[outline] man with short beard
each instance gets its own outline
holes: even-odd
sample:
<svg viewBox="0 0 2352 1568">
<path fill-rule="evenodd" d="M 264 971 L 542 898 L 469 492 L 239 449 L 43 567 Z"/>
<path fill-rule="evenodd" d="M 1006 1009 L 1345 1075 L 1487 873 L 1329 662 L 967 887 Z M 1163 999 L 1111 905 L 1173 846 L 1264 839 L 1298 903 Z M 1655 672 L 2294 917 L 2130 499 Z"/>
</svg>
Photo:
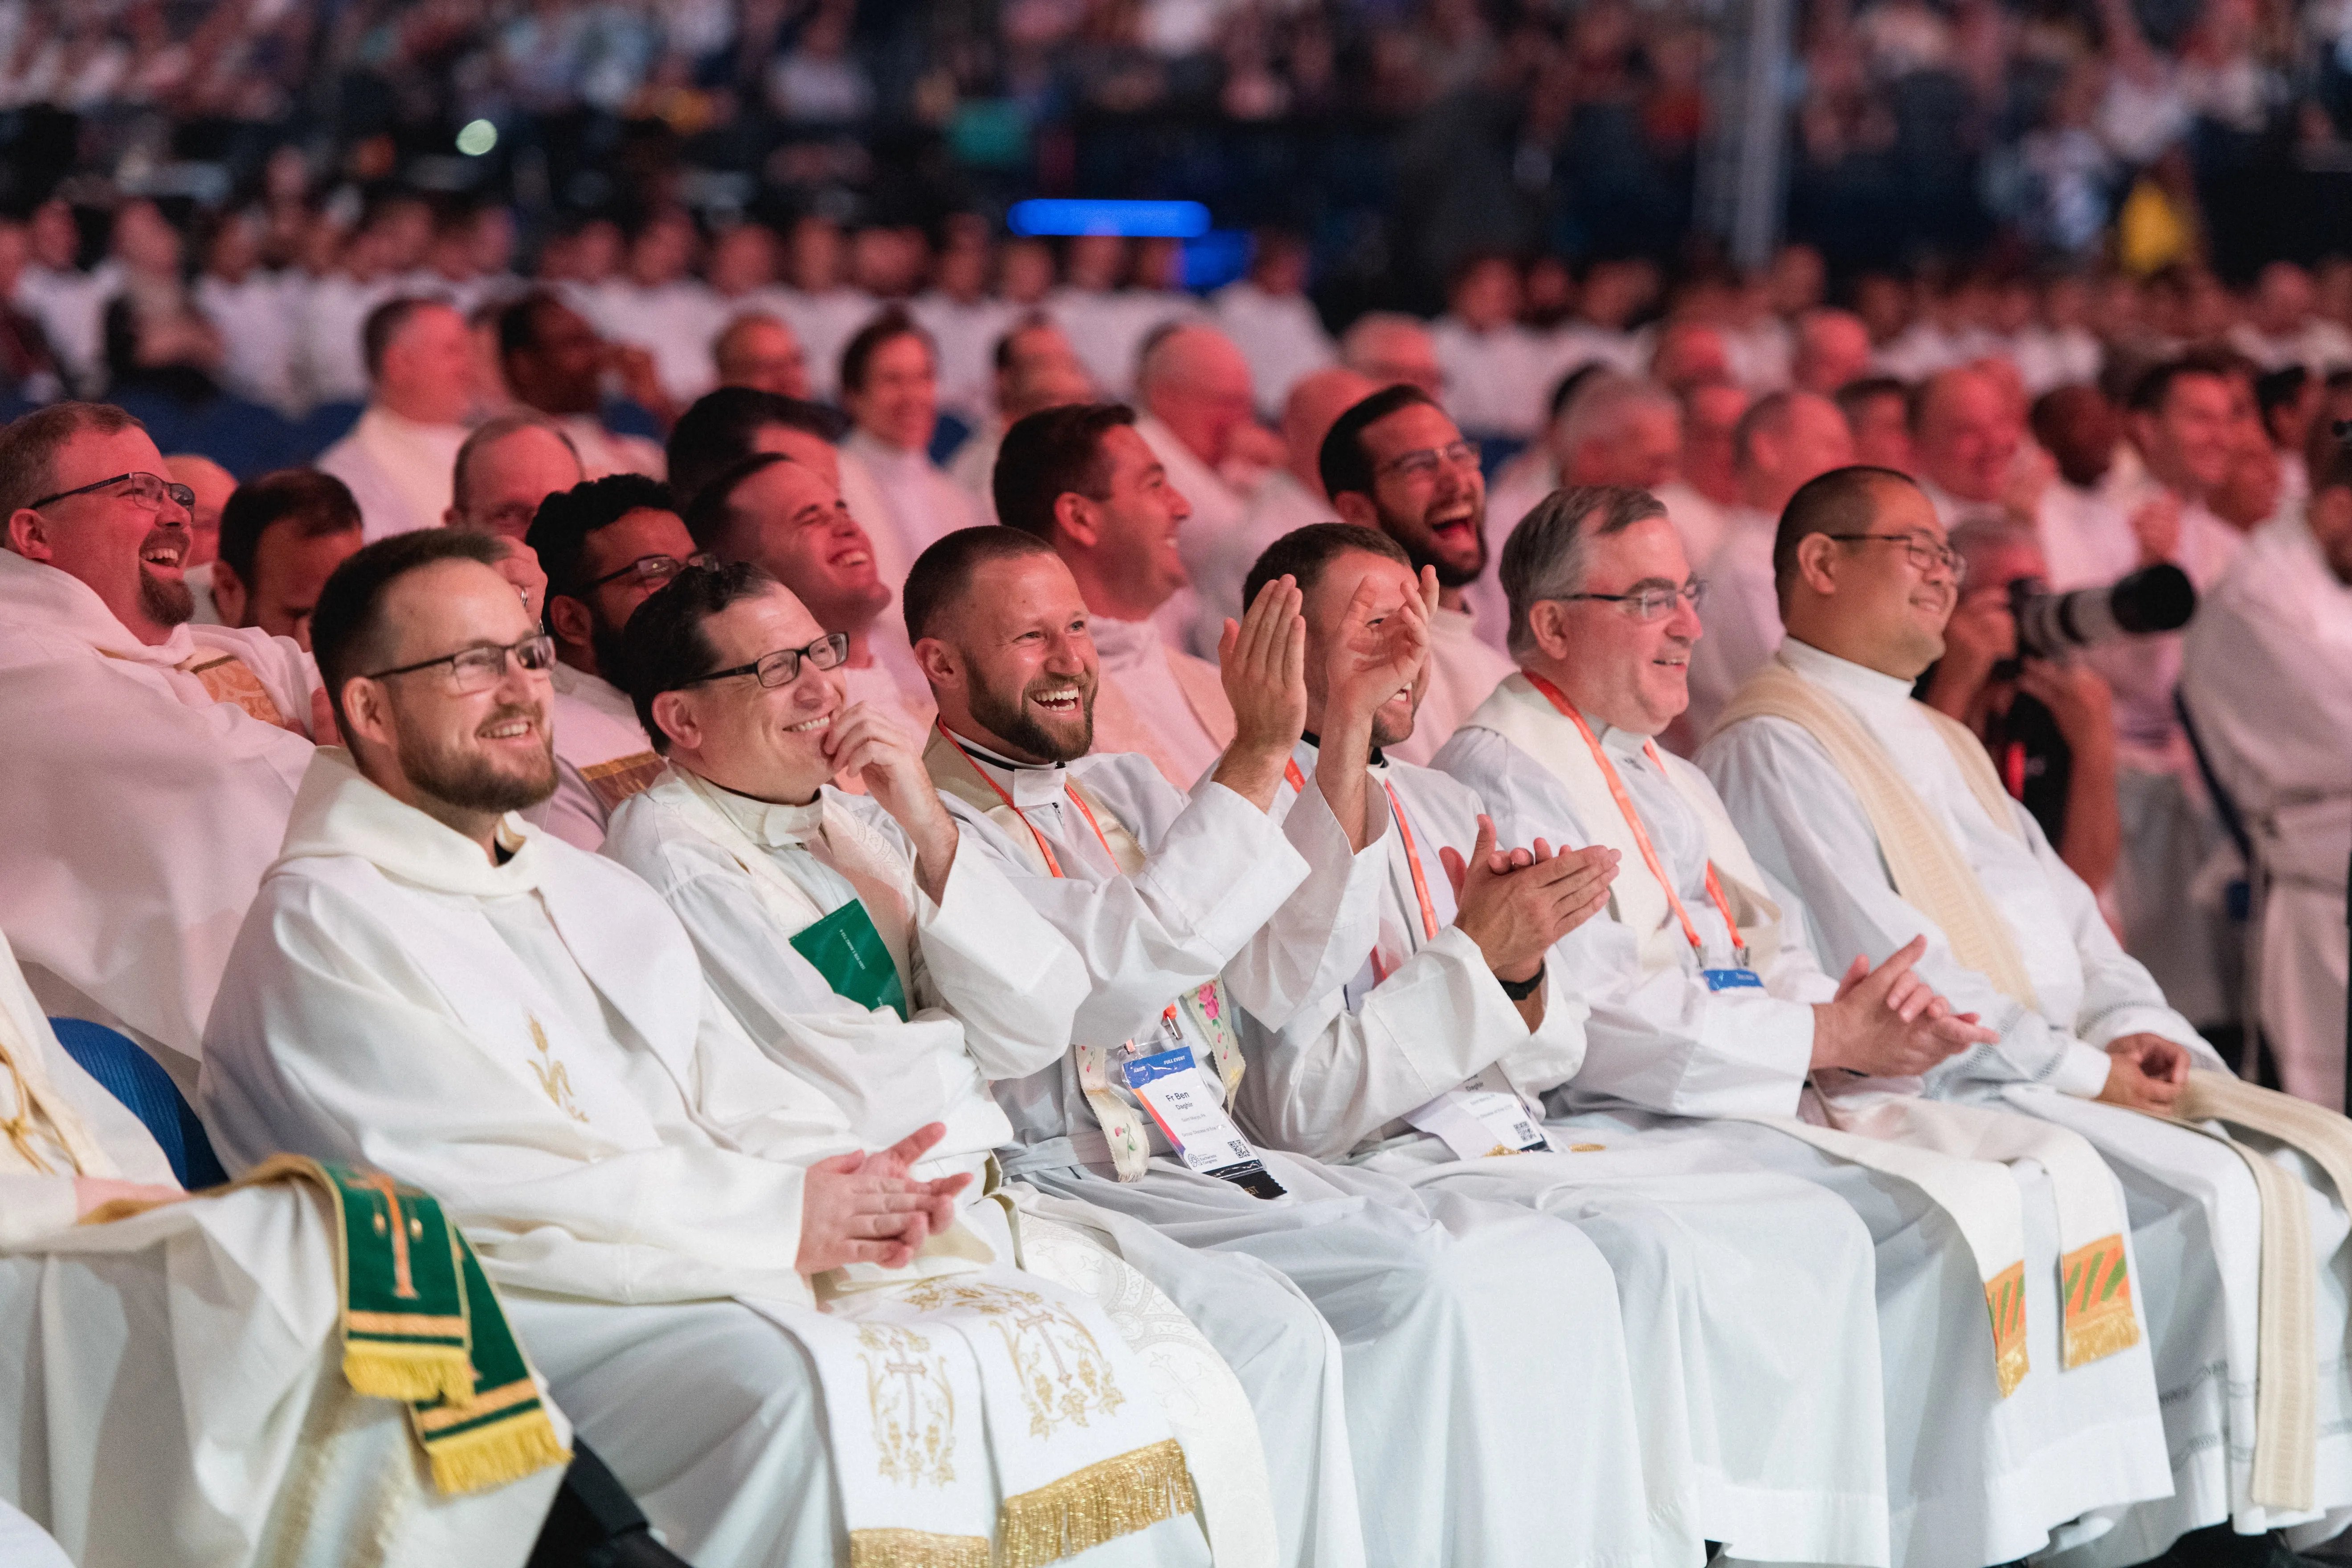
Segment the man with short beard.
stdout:
<svg viewBox="0 0 2352 1568">
<path fill-rule="evenodd" d="M 661 768 L 626 695 L 608 675 L 618 658 L 622 629 L 635 608 L 698 555 L 665 486 L 636 474 L 620 474 L 580 484 L 543 500 L 527 538 L 550 579 L 543 623 L 556 644 L 559 661 L 552 672 L 558 785 L 532 819 L 567 841 L 591 851 L 600 846 L 613 809 L 651 783 Z"/>
<path fill-rule="evenodd" d="M 1137 753 L 1090 754 L 1097 663 L 1078 585 L 1049 546 L 1012 528 L 952 533 L 925 552 L 906 588 L 909 626 L 941 715 L 924 763 L 963 832 L 963 854 L 985 853 L 1085 959 L 1091 984 L 1067 1052 L 1048 1068 L 996 1086 L 1014 1139 L 999 1155 L 1007 1177 L 1138 1220 L 1178 1246 L 1127 1254 L 1236 1366 L 1261 1415 L 1287 1559 L 1328 1552 L 1352 1513 L 1332 1444 L 1348 1446 L 1370 1561 L 1433 1566 L 1665 1561 L 1674 1521 L 1653 1521 L 1646 1508 L 1613 1276 L 1589 1241 L 1544 1217 L 1448 1194 L 1426 1199 L 1399 1180 L 1253 1147 L 1224 1113 L 1244 1072 L 1229 1007 L 1283 1019 L 1361 961 L 1314 911 L 1337 903 L 1345 870 L 1317 872 L 1268 816 L 1307 714 L 1300 595 L 1287 578 L 1268 584 L 1219 649 L 1237 735 L 1189 802 Z M 1263 1315 L 1286 1279 L 1317 1306 L 1344 1347 L 1347 1433 L 1270 1425 Z M 1298 831 L 1340 831 L 1312 789 L 1291 814 Z M 1268 944 L 1252 939 L 1285 902 L 1305 914 Z"/>
<path fill-rule="evenodd" d="M 755 563 L 792 591 L 824 630 L 848 639 L 841 677 L 852 701 L 872 703 L 912 736 L 926 733 L 935 714 L 929 690 L 896 617 L 885 617 L 893 595 L 879 574 L 872 540 L 846 505 L 839 488 L 824 469 L 781 453 L 762 450 L 747 456 L 706 484 L 687 512 L 687 528 L 697 544 L 722 560 Z M 854 774 L 839 782 L 845 789 L 861 788 Z"/>
<path fill-rule="evenodd" d="M 967 1494 L 943 1514 L 912 1513 L 904 1495 L 841 1484 L 876 1476 L 877 1432 L 826 1418 L 847 1359 L 864 1413 L 864 1377 L 828 1325 L 877 1298 L 816 1311 L 812 1279 L 837 1269 L 898 1270 L 951 1224 L 966 1175 L 921 1180 L 908 1173 L 944 1131 L 931 1122 L 887 1150 L 866 1149 L 824 1092 L 770 1060 L 712 997 L 687 934 L 656 895 L 627 870 L 534 828 L 516 815 L 554 791 L 557 767 L 548 729 L 553 647 L 494 569 L 496 546 L 478 536 L 422 530 L 362 549 L 331 580 L 315 616 L 313 641 L 350 749 L 314 752 L 276 864 L 245 921 L 209 1030 L 201 1101 L 224 1162 L 240 1172 L 281 1149 L 363 1167 L 438 1196 L 506 1292 L 509 1320 L 553 1396 L 673 1546 L 691 1561 L 760 1568 L 853 1558 L 873 1549 L 852 1532 L 945 1519 L 988 1555 L 994 1498 Z M 955 1448 L 982 1439 L 962 1416 L 939 1411 Z M 956 1334 L 900 1298 L 915 1326 Z M 971 1360 L 924 1369 L 969 1380 Z"/>
<path fill-rule="evenodd" d="M 1457 725 L 1513 668 L 1507 658 L 1479 637 L 1465 592 L 1486 569 L 1486 489 L 1476 444 L 1465 440 L 1446 413 L 1426 394 L 1401 384 L 1374 394 L 1343 413 L 1324 439 L 1319 460 L 1321 479 L 1340 521 L 1382 532 L 1401 545 L 1416 570 L 1431 566 L 1440 586 L 1439 601 L 1431 612 L 1428 685 L 1414 728 L 1395 754 L 1424 766 Z"/>
<path fill-rule="evenodd" d="M 110 405 L 63 402 L 0 429 L 0 710 L 12 740 L 0 749 L 0 788 L 10 804 L 10 830 L 0 837 L 0 921 L 47 1013 L 103 1022 L 134 1037 L 187 1087 L 194 1082 L 199 1039 L 234 927 L 275 853 L 313 736 L 331 733 L 310 659 L 292 641 L 259 631 L 188 625 L 194 604 L 183 574 L 190 546 L 190 491 L 165 478 L 165 461 L 137 419 Z"/>
</svg>

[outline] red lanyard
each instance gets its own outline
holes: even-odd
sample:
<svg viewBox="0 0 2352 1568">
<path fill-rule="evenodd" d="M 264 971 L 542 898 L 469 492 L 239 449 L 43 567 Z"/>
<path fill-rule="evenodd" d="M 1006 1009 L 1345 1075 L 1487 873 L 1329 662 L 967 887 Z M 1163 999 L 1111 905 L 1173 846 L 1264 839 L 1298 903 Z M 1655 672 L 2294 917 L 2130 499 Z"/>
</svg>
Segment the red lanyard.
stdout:
<svg viewBox="0 0 2352 1568">
<path fill-rule="evenodd" d="M 1528 682 L 1549 700 L 1553 707 L 1574 724 L 1591 752 L 1652 876 L 1661 888 L 1695 952 L 1704 955 L 1704 943 L 1661 864 L 1639 815 L 1618 773 L 1583 718 L 1552 683 L 1533 672 L 1522 671 Z M 1706 868 L 1706 889 L 1724 920 L 1739 963 L 1745 965 L 1747 948 L 1710 859 Z M 1652 742 L 1644 742 L 1644 752 L 1663 773 L 1665 768 Z"/>
<path fill-rule="evenodd" d="M 1029 831 L 1052 877 L 1061 879 L 1065 875 L 1049 843 L 1005 792 L 941 722 L 938 726 L 940 732 L 972 767 L 975 773 L 992 789 Z M 1116 868 L 1118 860 L 1097 822 L 1074 787 L 1066 788 L 1066 796 L 1086 819 Z"/>
</svg>

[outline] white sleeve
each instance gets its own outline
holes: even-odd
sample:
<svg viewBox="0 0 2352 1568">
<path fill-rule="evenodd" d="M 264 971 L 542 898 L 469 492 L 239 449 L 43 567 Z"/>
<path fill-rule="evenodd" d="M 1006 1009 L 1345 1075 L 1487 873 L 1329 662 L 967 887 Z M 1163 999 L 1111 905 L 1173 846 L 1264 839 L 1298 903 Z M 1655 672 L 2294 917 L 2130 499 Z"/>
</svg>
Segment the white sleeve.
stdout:
<svg viewBox="0 0 2352 1568">
<path fill-rule="evenodd" d="M 997 862 L 1006 879 L 1076 951 L 1089 977 L 1090 992 L 1073 1020 L 1075 1039 L 1108 1045 L 1142 1035 L 1175 997 L 1219 976 L 1307 875 L 1307 865 L 1264 811 L 1221 784 L 1196 792 L 1135 874 L 1093 882 L 1035 872 L 1000 828 L 961 801 L 945 797 L 964 829 L 965 851 L 982 850 Z"/>
<path fill-rule="evenodd" d="M 0 1251 L 21 1249 L 42 1237 L 75 1226 L 79 1215 L 75 1178 L 68 1174 L 0 1173 Z"/>
<path fill-rule="evenodd" d="M 1964 1084 L 2041 1083 L 2080 1097 L 2095 1096 L 2104 1086 L 2109 1064 L 2104 1051 L 2053 1026 L 2033 1009 L 1999 991 L 1988 977 L 1958 963 L 1944 933 L 1895 891 L 1861 802 L 1817 742 L 1787 721 L 1758 718 L 1719 732 L 1702 748 L 1701 762 L 1755 858 L 1769 874 L 1801 891 L 1815 950 L 1836 973 L 1860 954 L 1875 966 L 1919 934 L 1927 936 L 1928 951 L 1914 970 L 1960 1012 L 1973 1012 L 2001 1038 L 1961 1052 L 1927 1074 L 1929 1093 L 1951 1093 Z"/>
<path fill-rule="evenodd" d="M 1377 812 L 1378 831 L 1362 850 L 1354 850 L 1311 776 L 1302 795 L 1277 796 L 1276 811 L 1285 838 L 1304 861 L 1307 872 L 1280 908 L 1226 969 L 1226 988 L 1263 1026 L 1280 1029 L 1297 1010 L 1338 991 L 1356 976 L 1377 942 L 1380 898 L 1386 876 L 1391 814 L 1384 806 Z"/>
</svg>

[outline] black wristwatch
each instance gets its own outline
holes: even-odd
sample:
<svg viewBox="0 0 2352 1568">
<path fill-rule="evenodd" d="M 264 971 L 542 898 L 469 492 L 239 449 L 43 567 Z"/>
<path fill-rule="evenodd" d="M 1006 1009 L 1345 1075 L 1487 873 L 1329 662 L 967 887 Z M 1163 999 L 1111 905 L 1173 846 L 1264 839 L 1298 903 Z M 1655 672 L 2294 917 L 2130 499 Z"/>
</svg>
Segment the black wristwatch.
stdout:
<svg viewBox="0 0 2352 1568">
<path fill-rule="evenodd" d="M 1498 974 L 1496 978 L 1507 996 L 1515 1003 L 1523 1001 L 1534 994 L 1542 985 L 1545 976 L 1545 968 L 1540 963 L 1538 970 L 1526 980 L 1516 982 L 1505 979 Z"/>
</svg>

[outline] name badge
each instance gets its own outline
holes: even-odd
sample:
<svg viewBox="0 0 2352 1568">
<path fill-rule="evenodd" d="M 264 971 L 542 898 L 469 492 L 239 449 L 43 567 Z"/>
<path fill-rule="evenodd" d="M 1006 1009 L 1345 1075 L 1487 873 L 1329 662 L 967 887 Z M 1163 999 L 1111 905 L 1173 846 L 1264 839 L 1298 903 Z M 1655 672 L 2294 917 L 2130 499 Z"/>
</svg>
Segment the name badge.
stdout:
<svg viewBox="0 0 2352 1568">
<path fill-rule="evenodd" d="M 1554 1147 L 1546 1132 L 1499 1070 L 1491 1067 L 1462 1086 L 1409 1112 L 1403 1119 L 1416 1129 L 1439 1138 L 1459 1160 L 1550 1151 Z"/>
<path fill-rule="evenodd" d="M 1189 1169 L 1231 1182 L 1262 1199 L 1282 1196 L 1286 1190 L 1276 1180 L 1206 1087 L 1189 1045 L 1133 1058 L 1123 1064 L 1122 1076 Z"/>
<path fill-rule="evenodd" d="M 1710 968 L 1702 970 L 1703 979 L 1711 992 L 1742 989 L 1763 989 L 1763 983 L 1753 969 L 1738 967 L 1735 968 Z"/>
</svg>

